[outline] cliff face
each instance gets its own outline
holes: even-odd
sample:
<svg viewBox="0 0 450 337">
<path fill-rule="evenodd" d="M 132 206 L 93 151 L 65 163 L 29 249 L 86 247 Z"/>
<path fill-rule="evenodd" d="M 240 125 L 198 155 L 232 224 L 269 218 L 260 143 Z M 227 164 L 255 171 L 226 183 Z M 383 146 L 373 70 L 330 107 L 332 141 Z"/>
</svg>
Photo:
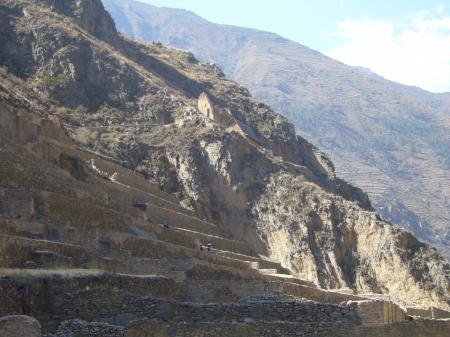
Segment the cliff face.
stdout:
<svg viewBox="0 0 450 337">
<path fill-rule="evenodd" d="M 114 19 L 119 31 L 144 41 L 159 41 L 166 45 L 191 51 L 201 60 L 218 63 L 227 76 L 245 86 L 259 99 L 275 108 L 292 122 L 299 133 L 332 157 L 339 176 L 359 187 L 369 194 L 374 207 L 387 219 L 413 231 L 418 237 L 438 247 L 449 259 L 450 255 L 450 183 L 450 153 L 448 149 L 450 142 L 449 94 L 435 94 L 389 81 L 367 70 L 351 67 L 329 58 L 296 42 L 281 37 L 272 33 L 239 27 L 212 23 L 191 12 L 178 9 L 153 6 L 142 1 L 124 0 L 102 0 Z"/>
<path fill-rule="evenodd" d="M 342 195 L 324 190 L 307 168 L 284 162 L 273 162 L 247 143 L 232 136 L 220 139 L 209 136 L 187 151 L 171 150 L 169 156 L 178 158 L 177 165 L 178 178 L 190 202 L 205 216 L 222 225 L 224 230 L 249 243 L 262 254 L 278 261 L 296 275 L 314 282 L 324 288 L 351 288 L 360 293 L 383 293 L 400 302 L 429 304 L 440 302 L 443 306 L 448 292 L 448 267 L 436 251 L 421 243 L 409 233 L 381 220 L 376 213 L 362 208 L 354 201 L 346 200 Z"/>
<path fill-rule="evenodd" d="M 73 140 L 84 149 L 102 154 L 158 183 L 160 188 L 179 197 L 183 206 L 193 210 L 201 217 L 217 224 L 226 237 L 245 241 L 256 252 L 282 264 L 293 272 L 326 288 L 351 288 L 358 292 L 380 292 L 407 303 L 448 307 L 449 281 L 449 267 L 435 250 L 418 241 L 411 235 L 380 219 L 373 211 L 366 194 L 335 176 L 333 165 L 327 157 L 303 138 L 297 136 L 293 127 L 286 119 L 252 97 L 246 89 L 227 79 L 216 66 L 199 62 L 189 53 L 163 47 L 158 44 L 143 44 L 118 36 L 100 1 L 73 1 L 39 2 L 20 0 L 1 0 L 0 5 L 1 39 L 0 62 L 2 68 L 2 85 L 11 86 L 27 100 L 41 107 L 35 113 L 60 121 L 65 126 Z M 198 110 L 198 98 L 205 95 L 215 110 L 232 117 L 232 123 L 215 122 Z"/>
</svg>

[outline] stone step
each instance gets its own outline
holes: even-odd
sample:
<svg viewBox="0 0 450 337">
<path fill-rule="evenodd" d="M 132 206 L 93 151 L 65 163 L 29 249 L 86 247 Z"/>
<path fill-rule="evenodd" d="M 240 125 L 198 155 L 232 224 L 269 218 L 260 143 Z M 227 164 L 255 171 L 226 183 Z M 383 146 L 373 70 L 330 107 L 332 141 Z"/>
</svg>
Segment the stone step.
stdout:
<svg viewBox="0 0 450 337">
<path fill-rule="evenodd" d="M 10 236 L 0 236 L 0 245 L 1 257 L 8 263 L 3 262 L 0 266 L 4 267 L 23 268 L 26 261 L 33 261 L 32 257 L 35 251 L 45 251 L 71 258 L 75 267 L 92 268 L 102 269 L 112 272 L 127 273 L 140 275 L 153 274 L 161 274 L 181 282 L 186 279 L 186 273 L 190 273 L 194 266 L 211 266 L 203 274 L 193 273 L 195 278 L 202 277 L 212 279 L 217 276 L 221 278 L 252 280 L 256 278 L 266 278 L 267 280 L 296 282 L 305 285 L 304 281 L 293 278 L 283 278 L 260 274 L 251 267 L 251 262 L 241 261 L 192 250 L 158 241 L 144 240 L 130 236 L 128 244 L 124 247 L 120 246 L 108 251 L 100 251 L 64 243 Z M 141 247 L 145 247 L 143 251 L 128 249 Z M 40 268 L 39 263 L 28 268 Z M 101 254 L 111 254 L 107 256 Z"/>
<path fill-rule="evenodd" d="M 256 269 L 260 268 L 277 269 L 278 273 L 289 273 L 289 271 L 281 266 L 280 263 L 275 262 L 256 257 L 252 256 L 248 256 L 233 252 L 227 251 L 219 251 L 218 254 L 221 255 L 228 257 L 245 260 L 252 262 L 252 267 L 252 268 Z M 258 266 L 255 268 L 256 264 Z M 253 263 L 254 261 L 255 263 L 254 265 Z"/>
<path fill-rule="evenodd" d="M 156 240 L 147 240 L 133 236 L 121 233 L 115 233 L 110 236 L 112 248 L 116 250 L 128 251 L 133 257 L 148 258 L 193 258 L 206 261 L 210 263 L 228 266 L 244 270 L 251 270 L 250 261 L 235 259 L 218 255 L 205 251 L 194 249 L 164 241 Z"/>
<path fill-rule="evenodd" d="M 206 288 L 210 282 L 216 278 L 225 281 L 239 279 L 241 283 L 249 284 L 248 279 L 253 284 L 257 278 L 273 281 L 280 284 L 292 294 L 307 298 L 320 300 L 325 299 L 329 301 L 339 301 L 362 298 L 354 296 L 339 294 L 317 289 L 311 282 L 301 280 L 289 275 L 281 274 L 259 274 L 252 268 L 252 263 L 217 256 L 158 241 L 144 240 L 130 236 L 128 236 L 129 241 L 125 247 L 116 247 L 109 252 L 116 258 L 103 257 L 99 251 L 86 250 L 82 247 L 74 245 L 48 241 L 6 236 L 0 236 L 0 247 L 11 254 L 2 253 L 2 257 L 10 262 L 2 267 L 22 267 L 24 262 L 29 261 L 33 253 L 38 250 L 55 252 L 72 258 L 75 266 L 89 266 L 115 272 L 143 274 L 154 274 L 161 273 L 180 281 L 185 279 L 186 272 L 190 272 L 195 265 L 197 271 L 190 277 L 207 280 L 204 286 Z M 185 265 L 179 265 L 175 269 L 163 271 L 159 262 L 156 266 L 150 260 L 157 261 L 171 258 L 177 259 Z M 201 263 L 209 267 L 203 273 L 198 273 Z M 17 258 L 22 256 L 15 265 L 11 263 L 13 257 Z M 142 263 L 143 257 L 148 257 L 147 263 Z M 239 293 L 243 296 L 247 295 L 249 290 Z M 166 265 L 173 264 L 169 260 Z M 143 247 L 143 251 L 140 251 L 139 247 Z M 295 287 L 299 285 L 305 288 Z M 239 287 L 237 284 L 232 287 Z M 137 261 L 141 261 L 136 265 Z"/>
<path fill-rule="evenodd" d="M 174 196 L 163 191 L 154 183 L 146 179 L 140 174 L 111 161 L 98 154 L 91 152 L 49 139 L 42 140 L 48 144 L 47 152 L 54 152 L 52 156 L 57 158 L 62 153 L 66 153 L 74 155 L 86 161 L 94 158 L 97 167 L 103 171 L 111 173 L 117 172 L 117 184 L 107 181 L 100 181 L 100 186 L 104 188 L 115 190 L 120 193 L 109 193 L 112 198 L 122 195 L 119 204 L 125 204 L 132 205 L 139 202 L 148 204 L 148 208 L 168 210 L 183 217 L 193 220 L 194 223 L 187 222 L 186 228 L 191 229 L 200 228 L 214 234 L 220 233 L 216 226 L 204 220 L 199 219 L 194 212 L 188 210 L 180 205 L 180 201 Z M 150 216 L 158 217 L 158 213 L 149 211 Z"/>
<path fill-rule="evenodd" d="M 238 241 L 227 239 L 216 235 L 212 235 L 183 228 L 176 226 L 169 226 L 169 228 L 165 228 L 159 225 L 153 224 L 147 224 L 138 227 L 148 232 L 154 233 L 159 240 L 164 241 L 194 249 L 199 250 L 201 245 L 205 246 L 211 242 L 214 252 L 221 250 L 231 251 L 228 257 L 232 258 L 239 259 L 239 256 L 249 256 L 254 255 L 253 251 L 249 248 L 248 244 Z M 231 256 L 232 253 L 241 254 L 239 255 Z"/>
<path fill-rule="evenodd" d="M 287 274 L 274 273 L 272 274 L 265 274 L 266 277 L 273 280 L 280 280 L 292 283 L 300 284 L 305 286 L 317 288 L 317 286 L 312 282 L 307 280 L 301 279 L 293 275 Z"/>
<path fill-rule="evenodd" d="M 144 220 L 144 214 L 132 205 L 136 203 L 149 203 L 148 209 L 145 213 L 148 218 L 157 221 L 162 221 L 166 220 L 183 228 L 196 230 L 210 234 L 219 235 L 220 231 L 216 226 L 198 218 L 194 213 L 181 207 L 174 197 L 169 195 L 165 198 L 148 193 L 144 191 L 140 192 L 113 182 L 91 176 L 85 182 L 71 177 L 65 170 L 55 167 L 54 163 L 59 161 L 59 157 L 62 153 L 74 155 L 83 160 L 89 157 L 78 156 L 80 152 L 70 152 L 67 148 L 63 151 L 53 144 L 49 143 L 36 150 L 36 155 L 41 152 L 45 160 L 39 160 L 31 161 L 21 157 L 20 153 L 6 152 L 1 154 L 9 165 L 0 165 L 0 186 L 15 186 L 17 191 L 23 191 L 23 194 L 7 195 L 5 200 L 8 204 L 6 208 L 12 215 L 30 219 L 37 216 L 47 219 L 56 223 L 64 218 L 64 223 L 72 222 L 73 227 L 79 225 L 79 219 L 83 224 L 97 225 L 100 218 L 104 224 L 110 222 L 110 214 L 115 214 L 118 223 L 112 224 L 119 227 L 119 224 L 140 222 Z M 130 180 L 138 179 L 143 185 L 150 183 L 144 179 L 135 177 Z M 122 168 L 124 176 L 133 175 L 130 171 Z M 36 210 L 36 200 L 43 206 Z M 15 170 L 16 165 L 20 165 L 23 170 Z M 39 176 L 41 179 L 30 179 L 31 176 Z M 151 198 L 158 198 L 159 202 L 152 202 Z M 36 214 L 37 210 L 44 213 Z M 7 176 L 7 181 L 1 178 Z"/>
<path fill-rule="evenodd" d="M 278 269 L 258 269 L 258 272 L 262 273 L 260 274 L 271 275 L 276 275 L 278 271 L 276 270 Z"/>
<path fill-rule="evenodd" d="M 194 216 L 185 214 L 167 207 L 163 207 L 152 205 L 148 205 L 146 213 L 148 218 L 150 222 L 157 223 L 168 223 L 169 225 L 174 226 L 188 230 L 196 231 L 211 235 L 220 235 L 221 231 L 218 227 L 214 225 L 204 221 Z"/>
<path fill-rule="evenodd" d="M 252 263 L 213 255 L 158 241 L 144 240 L 129 236 L 129 241 L 125 247 L 121 246 L 103 252 L 84 248 L 80 246 L 44 240 L 40 240 L 9 236 L 0 236 L 0 246 L 1 256 L 7 263 L 0 264 L 1 267 L 22 268 L 27 261 L 33 261 L 32 257 L 35 251 L 40 250 L 71 257 L 74 267 L 96 268 L 114 272 L 142 275 L 151 274 L 161 274 L 181 282 L 186 279 L 186 273 L 191 273 L 195 265 L 197 269 L 202 265 L 211 267 L 201 274 L 196 273 L 192 277 L 214 279 L 214 277 L 235 279 L 250 280 L 257 278 L 265 278 L 270 281 L 297 283 L 310 286 L 310 283 L 282 274 L 278 277 L 260 274 L 250 267 Z M 40 264 L 37 264 L 31 268 L 38 268 Z M 113 254 L 110 256 L 102 256 L 102 254 Z M 142 246 L 144 250 L 136 249 Z"/>
<path fill-rule="evenodd" d="M 195 261 L 204 261 L 211 264 L 233 268 L 239 271 L 256 273 L 251 267 L 249 261 L 239 260 L 199 251 L 157 240 L 147 240 L 121 233 L 110 233 L 110 238 L 106 239 L 109 245 L 108 249 L 91 248 L 95 245 L 91 243 L 86 247 L 65 243 L 39 239 L 32 239 L 18 236 L 0 235 L 0 268 L 36 268 L 43 267 L 36 258 L 37 251 L 56 256 L 64 256 L 66 260 L 70 259 L 73 267 L 82 268 L 97 268 L 115 272 L 143 274 L 141 273 L 159 273 L 162 269 L 151 264 L 151 260 L 160 260 L 175 259 L 188 261 L 184 268 L 170 270 L 163 275 L 174 276 L 177 272 L 184 272 L 190 269 Z M 148 259 L 147 265 L 140 262 L 146 258 Z M 177 274 L 177 280 L 181 277 L 181 273 Z"/>
<path fill-rule="evenodd" d="M 188 276 L 186 280 L 188 297 L 193 301 L 204 302 L 219 301 L 226 302 L 235 301 L 243 297 L 258 293 L 269 293 L 286 294 L 301 298 L 322 302 L 339 303 L 347 301 L 356 301 L 368 299 L 361 296 L 352 295 L 318 288 L 310 282 L 294 278 L 290 278 L 276 277 L 237 269 L 221 265 L 215 265 L 207 263 L 203 261 L 199 261 L 193 265 L 192 269 L 187 272 Z"/>
<path fill-rule="evenodd" d="M 51 269 L 68 268 L 72 268 L 74 267 L 72 258 L 68 256 L 63 255 L 53 251 L 47 250 L 35 250 L 33 254 L 31 262 L 36 263 L 36 267 L 43 269 Z"/>
</svg>

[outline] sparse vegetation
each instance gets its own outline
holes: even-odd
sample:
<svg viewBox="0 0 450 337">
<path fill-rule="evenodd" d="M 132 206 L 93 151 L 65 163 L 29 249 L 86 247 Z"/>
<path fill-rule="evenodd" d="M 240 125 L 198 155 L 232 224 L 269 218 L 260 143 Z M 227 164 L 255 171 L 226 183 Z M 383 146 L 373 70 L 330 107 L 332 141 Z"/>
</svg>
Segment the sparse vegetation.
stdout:
<svg viewBox="0 0 450 337">
<path fill-rule="evenodd" d="M 260 134 L 265 135 L 267 135 L 270 130 L 271 130 L 272 126 L 269 119 L 265 118 L 252 109 L 250 112 L 246 114 L 246 116 L 251 125 L 254 125 Z"/>
<path fill-rule="evenodd" d="M 0 268 L 0 277 L 5 277 L 27 279 L 31 279 L 39 277 L 50 277 L 54 276 L 70 278 L 75 276 L 94 275 L 99 275 L 105 272 L 104 271 L 95 269 L 51 269 L 53 270 L 45 269 L 14 269 Z"/>
<path fill-rule="evenodd" d="M 59 158 L 59 163 L 62 168 L 67 170 L 73 177 L 79 180 L 85 181 L 87 179 L 88 175 L 88 169 L 86 163 L 80 158 L 76 156 L 63 153 L 62 152 Z"/>
<path fill-rule="evenodd" d="M 41 74 L 38 78 L 40 83 L 45 86 L 48 87 L 56 87 L 65 83 L 68 79 L 67 75 L 61 74 L 52 76 L 48 75 L 45 75 Z"/>
<path fill-rule="evenodd" d="M 90 159 L 87 163 L 89 168 L 94 175 L 98 177 L 106 180 L 115 181 L 117 178 L 117 172 L 112 173 L 114 174 L 109 174 L 109 173 L 100 169 L 95 165 L 95 161 L 94 159 Z"/>
</svg>

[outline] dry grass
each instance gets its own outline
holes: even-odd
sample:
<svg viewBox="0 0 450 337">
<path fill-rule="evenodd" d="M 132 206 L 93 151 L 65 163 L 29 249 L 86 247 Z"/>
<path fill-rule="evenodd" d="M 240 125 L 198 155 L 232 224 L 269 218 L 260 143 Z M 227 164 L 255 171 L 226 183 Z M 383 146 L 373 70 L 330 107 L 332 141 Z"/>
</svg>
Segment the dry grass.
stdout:
<svg viewBox="0 0 450 337">
<path fill-rule="evenodd" d="M 44 269 L 12 269 L 0 268 L 0 277 L 24 278 L 47 277 L 57 276 L 67 278 L 75 277 L 86 276 L 100 275 L 105 273 L 104 271 L 95 269 L 56 269 L 52 270 Z"/>
</svg>

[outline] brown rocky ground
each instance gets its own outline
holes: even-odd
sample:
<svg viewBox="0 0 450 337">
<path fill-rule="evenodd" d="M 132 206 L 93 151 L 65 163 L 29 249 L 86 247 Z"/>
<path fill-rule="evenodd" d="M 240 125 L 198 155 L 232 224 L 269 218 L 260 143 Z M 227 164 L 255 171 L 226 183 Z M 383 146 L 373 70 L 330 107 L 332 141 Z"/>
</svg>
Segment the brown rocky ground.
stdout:
<svg viewBox="0 0 450 337">
<path fill-rule="evenodd" d="M 450 143 L 450 105 L 449 94 L 434 94 L 415 87 L 410 87 L 391 82 L 364 69 L 359 69 L 342 64 L 302 45 L 271 33 L 239 27 L 211 23 L 191 12 L 177 9 L 158 7 L 134 0 L 103 0 L 121 32 L 146 41 L 159 41 L 166 45 L 189 50 L 202 60 L 219 64 L 227 76 L 247 87 L 257 98 L 274 107 L 290 120 L 300 134 L 329 154 L 335 164 L 338 175 L 367 192 L 372 200 L 375 209 L 387 219 L 413 231 L 417 237 L 438 247 L 446 256 L 450 258 L 450 160 L 448 148 Z"/>
</svg>

